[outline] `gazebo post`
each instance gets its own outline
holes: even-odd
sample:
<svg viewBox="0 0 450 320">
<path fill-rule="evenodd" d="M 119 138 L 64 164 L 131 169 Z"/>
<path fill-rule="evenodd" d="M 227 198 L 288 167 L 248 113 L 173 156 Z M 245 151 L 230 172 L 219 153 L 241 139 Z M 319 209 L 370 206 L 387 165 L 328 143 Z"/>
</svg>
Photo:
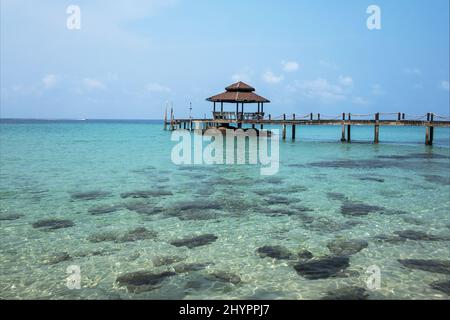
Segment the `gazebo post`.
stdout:
<svg viewBox="0 0 450 320">
<path fill-rule="evenodd" d="M 239 115 L 239 104 L 237 101 L 236 106 L 236 124 L 239 129 L 238 113 Z"/>
</svg>

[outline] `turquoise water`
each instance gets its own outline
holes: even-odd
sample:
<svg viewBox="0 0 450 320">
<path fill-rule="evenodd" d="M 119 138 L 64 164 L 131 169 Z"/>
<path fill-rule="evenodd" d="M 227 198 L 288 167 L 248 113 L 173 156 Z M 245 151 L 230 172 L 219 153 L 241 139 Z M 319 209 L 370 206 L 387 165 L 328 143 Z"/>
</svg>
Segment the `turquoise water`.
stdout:
<svg viewBox="0 0 450 320">
<path fill-rule="evenodd" d="M 0 299 L 319 299 L 341 288 L 364 288 L 368 297 L 374 299 L 448 299 L 449 295 L 432 284 L 449 280 L 449 267 L 425 271 L 400 264 L 399 259 L 449 260 L 450 228 L 450 130 L 436 129 L 434 147 L 424 146 L 425 128 L 380 128 L 380 145 L 372 145 L 373 128 L 352 127 L 352 144 L 339 142 L 341 127 L 297 127 L 297 140 L 280 143 L 280 170 L 276 176 L 262 177 L 258 166 L 247 165 L 197 166 L 175 166 L 169 158 L 174 144 L 160 123 L 148 121 L 3 121 L 0 127 Z M 314 279 L 295 270 L 297 265 L 343 255 L 349 260 L 343 270 Z M 330 249 L 337 239 L 358 239 L 368 244 L 355 252 L 343 254 Z M 66 268 L 72 265 L 80 266 L 81 290 L 66 287 Z M 381 272 L 380 288 L 373 290 L 366 289 L 367 267 L 378 266 Z M 176 246 L 175 239 L 210 234 L 203 246 Z M 48 230 L 35 223 L 48 218 L 62 219 L 64 224 Z M 262 254 L 264 246 L 280 246 L 284 249 L 267 257 Z M 156 277 L 155 284 L 141 283 L 166 270 L 174 274 Z M 295 256 L 305 249 L 313 255 L 312 259 Z M 120 280 L 127 275 L 139 282 L 132 284 Z M 131 272 L 147 271 L 141 278 Z"/>
</svg>

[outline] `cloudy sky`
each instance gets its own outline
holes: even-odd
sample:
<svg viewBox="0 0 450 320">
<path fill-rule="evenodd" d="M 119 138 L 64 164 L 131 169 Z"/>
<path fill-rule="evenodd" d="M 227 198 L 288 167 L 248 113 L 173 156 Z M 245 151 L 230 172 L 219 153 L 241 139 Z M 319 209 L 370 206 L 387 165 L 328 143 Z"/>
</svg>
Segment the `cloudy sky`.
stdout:
<svg viewBox="0 0 450 320">
<path fill-rule="evenodd" d="M 193 114 L 199 116 L 210 113 L 211 105 L 204 99 L 218 93 L 234 81 L 242 80 L 256 87 L 258 93 L 273 101 L 265 110 L 276 116 L 283 113 L 305 114 L 311 112 L 333 115 L 345 112 L 361 113 L 402 111 L 411 114 L 421 114 L 431 111 L 441 114 L 449 114 L 449 0 L 379 0 L 317 1 L 221 0 L 58 0 L 1 0 L 1 42 L 0 51 L 1 117 L 48 118 L 161 119 L 167 101 L 172 101 L 177 116 L 187 116 L 189 102 L 193 103 Z M 376 3 L 381 9 L 381 30 L 368 30 L 366 7 Z M 78 5 L 81 10 L 81 30 L 67 29 L 68 5 Z"/>
</svg>

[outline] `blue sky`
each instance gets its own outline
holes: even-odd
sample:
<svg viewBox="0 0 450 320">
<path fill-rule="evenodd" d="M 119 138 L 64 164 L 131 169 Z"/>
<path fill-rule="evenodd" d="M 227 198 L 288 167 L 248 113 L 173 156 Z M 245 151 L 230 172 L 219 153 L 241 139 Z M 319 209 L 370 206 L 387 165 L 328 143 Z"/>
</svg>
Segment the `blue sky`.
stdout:
<svg viewBox="0 0 450 320">
<path fill-rule="evenodd" d="M 314 1 L 214 0 L 73 0 L 67 1 L 39 0 L 1 0 L 1 44 L 0 51 L 1 117 L 46 118 L 161 119 L 166 101 L 173 101 L 176 116 L 187 116 L 189 102 L 193 103 L 193 113 L 197 116 L 208 114 L 213 107 L 204 99 L 218 93 L 236 80 L 243 80 L 256 87 L 258 93 L 273 101 L 264 109 L 275 116 L 284 113 L 305 114 L 311 112 L 332 115 L 342 113 L 405 112 L 411 114 L 422 114 L 430 111 L 449 115 L 449 0 L 410 0 L 382 1 L 349 0 L 345 1 L 321 0 Z M 374 3 L 381 8 L 382 30 L 368 30 L 366 8 Z M 68 30 L 66 8 L 72 4 L 81 8 L 81 30 Z"/>
</svg>

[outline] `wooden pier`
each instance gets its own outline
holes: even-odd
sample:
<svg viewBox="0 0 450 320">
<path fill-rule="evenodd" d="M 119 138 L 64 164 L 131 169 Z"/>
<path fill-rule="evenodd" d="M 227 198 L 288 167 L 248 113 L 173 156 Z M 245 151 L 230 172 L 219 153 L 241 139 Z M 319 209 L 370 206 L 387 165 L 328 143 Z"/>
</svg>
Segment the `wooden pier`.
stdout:
<svg viewBox="0 0 450 320">
<path fill-rule="evenodd" d="M 341 142 L 351 142 L 351 126 L 374 126 L 374 143 L 379 143 L 380 126 L 409 126 L 422 127 L 426 128 L 425 137 L 425 145 L 432 145 L 434 137 L 434 128 L 445 127 L 450 127 L 450 122 L 448 117 L 440 116 L 430 113 L 419 117 L 415 116 L 408 120 L 405 113 L 395 113 L 395 118 L 389 119 L 381 119 L 381 116 L 394 115 L 393 113 L 377 113 L 373 115 L 373 119 L 357 119 L 362 115 L 342 114 L 339 119 L 335 118 L 328 118 L 324 117 L 319 114 L 309 114 L 305 116 L 299 117 L 294 114 L 289 117 L 286 115 L 274 118 L 269 115 L 265 118 L 253 119 L 241 119 L 238 114 L 237 119 L 175 119 L 171 112 L 171 119 L 164 121 L 164 127 L 170 130 L 185 129 L 189 130 L 200 129 L 205 130 L 209 128 L 226 127 L 232 127 L 236 129 L 246 126 L 262 130 L 266 126 L 277 126 L 281 128 L 281 136 L 284 141 L 287 137 L 287 128 L 291 126 L 291 139 L 296 140 L 296 126 L 342 126 Z"/>
<path fill-rule="evenodd" d="M 450 127 L 450 117 L 429 113 L 422 115 L 409 115 L 399 112 L 392 113 L 358 114 L 344 113 L 334 116 L 309 113 L 301 116 L 284 114 L 274 117 L 264 112 L 264 105 L 271 101 L 255 93 L 255 89 L 246 83 L 238 82 L 225 88 L 226 91 L 211 97 L 205 100 L 213 103 L 212 119 L 176 119 L 172 108 L 170 112 L 170 120 L 167 119 L 167 108 L 164 117 L 164 128 L 169 130 L 184 129 L 193 130 L 198 129 L 205 130 L 209 128 L 229 128 L 238 129 L 248 127 L 263 130 L 264 126 L 280 126 L 282 131 L 282 139 L 286 140 L 287 127 L 291 126 L 291 139 L 296 140 L 296 126 L 342 126 L 341 142 L 351 142 L 351 126 L 374 126 L 374 143 L 379 143 L 380 126 L 420 126 L 426 128 L 425 139 L 425 145 L 432 145 L 434 137 L 434 127 Z M 252 112 L 244 112 L 244 104 L 257 105 L 257 110 Z M 231 104 L 234 110 L 230 112 L 224 110 L 224 104 Z M 216 104 L 220 104 L 220 111 L 216 109 Z"/>
</svg>

